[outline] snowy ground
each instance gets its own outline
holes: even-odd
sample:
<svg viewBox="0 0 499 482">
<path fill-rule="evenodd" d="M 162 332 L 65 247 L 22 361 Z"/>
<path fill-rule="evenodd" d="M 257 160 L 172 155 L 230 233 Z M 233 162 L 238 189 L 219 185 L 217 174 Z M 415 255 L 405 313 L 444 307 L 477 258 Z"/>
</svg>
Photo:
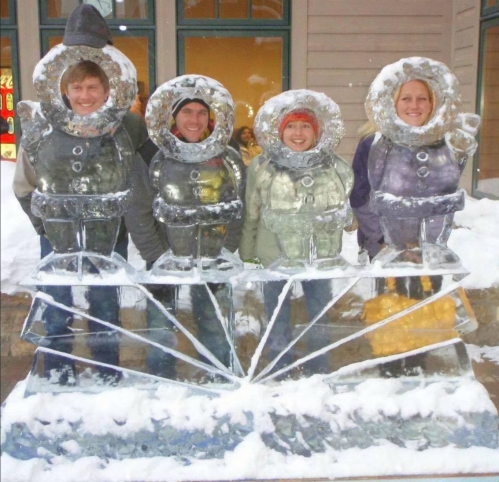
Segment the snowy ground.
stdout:
<svg viewBox="0 0 499 482">
<path fill-rule="evenodd" d="M 256 432 L 221 460 L 195 460 L 186 466 L 171 458 L 138 459 L 106 462 L 94 457 L 82 458 L 73 463 L 63 456 L 55 456 L 50 464 L 41 459 L 22 461 L 14 459 L 6 454 L 2 455 L 2 481 L 17 482 L 136 481 L 227 480 L 255 478 L 321 478 L 415 474 L 499 473 L 499 450 L 476 447 L 465 449 L 450 447 L 420 451 L 400 448 L 388 442 L 366 449 L 328 450 L 324 453 L 305 457 L 295 455 L 285 456 L 266 448 Z M 35 428 L 38 416 L 42 420 L 60 415 L 64 418 L 81 417 L 92 433 L 105 429 L 107 423 L 114 427 L 113 420 L 117 413 L 133 424 L 146 426 L 151 417 L 168 408 L 181 414 L 188 404 L 185 391 L 179 387 L 159 389 L 152 401 L 137 389 L 116 389 L 100 394 L 39 394 L 23 399 L 23 381 L 10 396 L 2 415 L 2 431 L 7 430 L 9 424 L 21 421 Z M 461 258 L 464 266 L 472 273 L 462 281 L 465 288 L 486 288 L 499 285 L 499 202 L 484 199 L 479 201 L 469 198 L 464 211 L 455 215 L 456 228 L 448 244 Z M 10 294 L 18 290 L 17 283 L 33 269 L 39 260 L 38 238 L 14 197 L 11 186 L 15 163 L 1 162 L 1 291 Z M 220 399 L 220 406 L 210 409 L 230 411 L 236 416 L 246 405 L 264 415 L 275 401 L 270 400 L 267 387 L 248 384 Z M 284 387 L 280 395 L 286 403 L 300 405 L 300 410 L 305 413 L 322 410 L 328 393 L 324 392 L 324 383 L 314 377 L 296 382 L 291 392 Z M 421 387 L 420 402 L 429 410 L 441 409 L 444 414 L 451 414 L 452 408 L 445 397 L 427 397 Z M 476 408 L 477 395 L 483 387 L 475 382 L 463 388 L 460 402 Z M 477 360 L 483 357 L 499 364 L 499 348 L 472 347 L 470 355 Z M 355 233 L 345 233 L 343 256 L 354 263 L 357 253 Z M 195 417 L 189 423 L 201 423 L 209 402 L 200 400 L 190 413 Z M 391 400 L 390 409 L 401 412 L 413 409 L 417 401 Z M 366 387 L 364 405 L 369 406 L 380 387 Z M 143 266 L 140 258 L 132 253 L 131 260 L 136 267 Z M 296 392 L 317 394 L 313 397 L 297 397 Z M 79 450 L 73 443 L 67 450 Z M 100 410 L 88 411 L 98 405 Z"/>
</svg>

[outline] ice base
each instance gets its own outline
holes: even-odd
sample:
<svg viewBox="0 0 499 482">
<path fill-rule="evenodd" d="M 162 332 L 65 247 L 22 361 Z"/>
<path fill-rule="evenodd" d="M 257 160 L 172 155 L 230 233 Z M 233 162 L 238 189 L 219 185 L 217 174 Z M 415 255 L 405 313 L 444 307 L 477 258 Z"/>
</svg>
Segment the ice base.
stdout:
<svg viewBox="0 0 499 482">
<path fill-rule="evenodd" d="M 323 271 L 314 267 L 298 274 L 266 270 L 242 272 L 221 283 L 216 272 L 216 287 L 199 277 L 164 277 L 164 286 L 175 286 L 176 293 L 173 299 L 152 294 L 162 286 L 152 275 L 150 285 L 122 288 L 121 294 L 134 314 L 123 327 L 91 317 L 83 308 L 65 307 L 45 294 L 38 294 L 23 330 L 23 338 L 41 346 L 36 354 L 47 353 L 52 339 L 47 334 L 42 315 L 47 306 L 75 316 L 70 336 L 73 353 L 50 352 L 75 367 L 75 384 L 59 385 L 44 376 L 45 362 L 38 355 L 26 384 L 7 399 L 2 416 L 4 453 L 20 461 L 39 457 L 53 463 L 59 455 L 73 461 L 93 455 L 105 461 L 169 456 L 186 465 L 197 459 L 219 460 L 257 436 L 268 449 L 286 455 L 310 456 L 333 450 L 370 447 L 389 443 L 416 451 L 445 446 L 498 448 L 497 412 L 485 389 L 474 378 L 466 351 L 457 334 L 475 328 L 476 321 L 458 284 L 467 273 L 463 268 L 430 270 L 416 266 L 388 269 L 375 262 L 372 266 Z M 119 335 L 120 368 L 88 360 L 88 339 L 97 338 L 89 321 Z M 363 307 L 387 294 L 390 276 L 402 299 L 424 290 L 401 310 L 364 323 Z M 176 376 L 150 376 L 144 363 L 151 350 L 176 358 Z M 201 343 L 195 310 L 203 305 L 201 320 L 223 326 L 222 343 L 206 345 L 212 335 Z M 416 313 L 446 298 L 453 310 L 449 326 L 438 326 L 445 313 L 441 312 L 433 321 Z M 276 320 L 287 298 L 295 315 L 289 332 L 279 341 L 272 331 L 281 324 Z M 119 370 L 122 374 L 118 384 L 99 383 L 102 367 Z M 381 358 L 376 347 L 387 345 L 374 337 L 388 332 L 394 355 Z M 444 340 L 439 344 L 427 341 L 411 352 L 407 343 L 407 331 L 419 340 Z M 162 330 L 145 325 L 145 307 L 161 321 Z M 272 310 L 265 306 L 264 290 L 273 286 L 277 305 Z M 328 361 L 328 372 L 306 371 L 308 362 Z M 316 308 L 308 306 L 310 293 L 324 292 Z M 142 401 L 127 405 L 127 413 L 119 415 L 122 403 L 130 395 Z M 91 429 L 86 418 L 99 419 L 99 433 Z M 430 291 L 421 278 L 433 279 Z M 410 282 L 412 276 L 419 280 L 416 287 Z M 47 410 L 38 410 L 42 399 Z M 305 294 L 311 281 L 315 286 Z M 479 404 L 469 404 L 470 396 Z"/>
<path fill-rule="evenodd" d="M 350 268 L 350 264 L 340 255 L 329 258 L 322 258 L 314 259 L 311 265 L 306 261 L 299 259 L 289 259 L 280 257 L 269 266 L 269 270 L 281 272 L 289 275 L 301 273 L 309 268 L 321 271 L 328 271 L 338 269 L 345 270 Z"/>
<path fill-rule="evenodd" d="M 404 268 L 413 267 L 421 269 L 428 269 L 432 270 L 439 269 L 459 269 L 461 266 L 460 258 L 449 247 L 428 243 L 423 243 L 422 248 L 402 249 L 398 249 L 393 246 L 387 246 L 374 258 L 373 262 L 379 262 L 385 268 Z"/>
<path fill-rule="evenodd" d="M 223 247 L 221 254 L 216 258 L 199 258 L 178 256 L 174 256 L 170 249 L 155 262 L 150 272 L 140 276 L 139 280 L 144 283 L 151 282 L 149 278 L 155 279 L 168 278 L 189 278 L 193 277 L 198 278 L 204 281 L 211 281 L 215 282 L 224 281 L 237 274 L 243 270 L 244 266 L 241 260 L 236 256 Z"/>
<path fill-rule="evenodd" d="M 136 274 L 135 270 L 122 256 L 114 251 L 110 257 L 94 252 L 82 251 L 77 253 L 63 254 L 51 253 L 42 260 L 32 273 L 21 281 L 20 285 L 28 287 L 45 285 L 49 286 L 98 285 L 114 285 L 118 283 L 122 285 L 133 285 Z"/>
<path fill-rule="evenodd" d="M 12 392 L 3 408 L 10 424 L 3 428 L 2 452 L 20 460 L 39 458 L 54 462 L 61 455 L 72 461 L 85 457 L 98 457 L 104 461 L 154 457 L 172 457 L 188 466 L 195 459 L 223 459 L 249 437 L 258 435 L 267 447 L 283 454 L 308 457 L 315 453 L 323 453 L 330 448 L 344 450 L 355 447 L 361 449 L 390 442 L 400 447 L 418 450 L 451 446 L 455 448 L 484 447 L 495 449 L 499 447 L 498 417 L 492 402 L 480 404 L 480 408 L 471 408 L 463 392 L 474 398 L 486 393 L 482 385 L 472 378 L 462 378 L 453 382 L 442 380 L 424 383 L 404 380 L 373 379 L 355 384 L 330 387 L 318 375 L 313 379 L 288 382 L 271 387 L 257 386 L 244 386 L 233 392 L 206 395 L 166 385 L 141 395 L 141 402 L 127 407 L 125 419 L 120 408 L 121 401 L 130 398 L 132 388 L 115 388 L 99 394 L 59 394 L 51 399 L 52 411 L 48 407 L 31 414 L 27 406 L 38 407 L 37 399 L 19 399 L 20 390 Z M 296 403 L 296 393 L 319 393 L 324 409 L 312 412 L 309 405 Z M 195 416 L 180 407 L 203 407 L 203 417 Z M 89 421 L 95 416 L 99 419 L 99 434 L 91 433 Z M 47 397 L 47 394 L 38 394 L 33 397 Z M 386 396 L 390 396 L 390 403 L 386 405 Z M 441 407 L 453 407 L 445 412 Z M 255 404 L 255 398 L 263 402 Z"/>
</svg>

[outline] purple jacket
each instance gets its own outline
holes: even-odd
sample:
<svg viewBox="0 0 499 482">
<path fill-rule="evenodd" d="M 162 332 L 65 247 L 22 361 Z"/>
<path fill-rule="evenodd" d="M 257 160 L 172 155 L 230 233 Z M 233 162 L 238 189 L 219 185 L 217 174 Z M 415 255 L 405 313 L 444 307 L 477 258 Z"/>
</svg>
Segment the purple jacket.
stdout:
<svg viewBox="0 0 499 482">
<path fill-rule="evenodd" d="M 368 177 L 368 161 L 369 153 L 375 136 L 369 136 L 369 137 L 362 139 L 359 143 L 356 150 L 352 164 L 355 178 L 353 188 L 350 197 L 350 201 L 352 208 L 358 208 L 368 203 L 371 189 Z"/>
</svg>

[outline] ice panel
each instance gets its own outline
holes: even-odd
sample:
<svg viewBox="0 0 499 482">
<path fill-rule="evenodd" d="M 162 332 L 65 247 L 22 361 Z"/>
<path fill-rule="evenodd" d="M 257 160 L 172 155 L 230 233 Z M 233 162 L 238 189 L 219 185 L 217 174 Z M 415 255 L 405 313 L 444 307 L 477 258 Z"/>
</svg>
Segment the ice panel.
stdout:
<svg viewBox="0 0 499 482">
<path fill-rule="evenodd" d="M 115 287 L 92 287 L 87 292 L 86 297 L 89 302 L 88 310 L 70 308 L 54 301 L 48 294 L 38 293 L 33 302 L 32 308 L 23 328 L 22 338 L 35 344 L 78 356 L 95 360 L 105 363 L 177 380 L 188 380 L 202 383 L 218 379 L 225 382 L 233 379 L 230 369 L 217 359 L 217 351 L 214 355 L 194 337 L 179 319 L 187 318 L 180 308 L 178 318 L 173 314 L 172 301 L 169 292 L 156 302 L 137 302 L 137 306 L 122 306 L 121 311 L 112 294 L 116 292 Z M 146 297 L 145 292 L 134 288 L 128 288 L 137 299 Z M 69 293 L 51 292 L 59 298 L 65 298 Z M 178 302 L 179 306 L 185 305 L 182 294 Z M 102 319 L 91 316 L 96 310 Z M 217 347 L 225 355 L 230 349 L 223 351 Z M 192 320 L 192 308 L 189 313 Z"/>
<path fill-rule="evenodd" d="M 29 287 L 38 286 L 50 286 L 103 285 L 124 286 L 135 285 L 136 271 L 118 253 L 113 252 L 111 256 L 105 256 L 98 253 L 86 251 L 82 251 L 71 254 L 58 254 L 54 252 L 43 258 L 31 274 L 22 280 L 21 285 Z"/>
<path fill-rule="evenodd" d="M 420 277 L 362 278 L 347 289 L 334 303 L 316 323 L 310 323 L 303 315 L 311 301 L 306 294 L 297 297 L 290 302 L 298 312 L 293 312 L 291 332 L 288 337 L 288 351 L 280 357 L 286 361 L 274 363 L 268 361 L 266 366 L 263 358 L 259 360 L 255 372 L 255 381 L 260 381 L 290 377 L 294 379 L 316 373 L 329 373 L 347 365 L 393 354 L 404 353 L 422 347 L 458 337 L 459 333 L 476 328 L 476 321 L 465 295 L 450 275 Z M 268 337 L 267 346 L 271 345 L 272 330 Z M 269 348 L 262 349 L 265 355 Z"/>
<path fill-rule="evenodd" d="M 380 378 L 404 378 L 404 383 L 409 387 L 421 383 L 421 380 L 457 380 L 462 377 L 474 378 L 472 367 L 464 342 L 457 337 L 446 341 L 429 345 L 401 354 L 372 359 L 346 366 L 338 370 L 325 380 L 332 386 L 345 384 L 350 387 L 367 379 Z"/>
<path fill-rule="evenodd" d="M 95 393 L 102 392 L 114 388 L 134 388 L 142 390 L 156 390 L 160 385 L 171 384 L 187 387 L 194 393 L 207 394 L 212 396 L 217 393 L 212 390 L 230 387 L 227 383 L 223 384 L 207 383 L 203 385 L 186 384 L 180 381 L 170 380 L 157 376 L 137 371 L 105 364 L 68 354 L 45 348 L 39 347 L 36 351 L 31 369 L 27 381 L 24 397 L 43 392 L 54 393 L 76 392 Z"/>
</svg>

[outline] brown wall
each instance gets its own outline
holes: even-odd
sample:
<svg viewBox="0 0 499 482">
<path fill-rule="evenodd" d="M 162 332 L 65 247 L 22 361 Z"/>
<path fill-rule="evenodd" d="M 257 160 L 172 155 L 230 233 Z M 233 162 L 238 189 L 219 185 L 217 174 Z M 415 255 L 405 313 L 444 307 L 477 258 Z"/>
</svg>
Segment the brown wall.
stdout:
<svg viewBox="0 0 499 482">
<path fill-rule="evenodd" d="M 478 189 L 487 192 L 493 192 L 488 189 L 483 189 L 480 181 L 493 178 L 497 180 L 499 177 L 499 139 L 498 135 L 499 127 L 499 26 L 495 26 L 487 29 L 485 40 L 484 64 L 482 80 L 481 112 L 482 118 L 482 125 L 480 131 L 480 144 L 479 148 L 480 160 L 479 184 Z M 493 194 L 498 195 L 496 187 Z"/>
<path fill-rule="evenodd" d="M 357 130 L 366 120 L 364 102 L 370 85 L 382 67 L 403 57 L 424 56 L 449 64 L 451 59 L 452 19 L 452 0 L 351 0 L 347 2 L 342 0 L 308 0 L 308 35 L 307 88 L 325 93 L 338 103 L 342 112 L 347 132 L 337 152 L 348 161 L 352 160 L 358 141 Z"/>
<path fill-rule="evenodd" d="M 453 28 L 452 55 L 452 61 L 450 66 L 460 82 L 462 97 L 462 108 L 463 112 L 476 112 L 477 70 L 478 66 L 479 31 L 480 3 L 478 0 L 453 0 L 453 7 L 452 24 Z M 469 161 L 461 179 L 461 184 L 470 194 L 472 186 L 472 172 L 473 162 Z"/>
</svg>

